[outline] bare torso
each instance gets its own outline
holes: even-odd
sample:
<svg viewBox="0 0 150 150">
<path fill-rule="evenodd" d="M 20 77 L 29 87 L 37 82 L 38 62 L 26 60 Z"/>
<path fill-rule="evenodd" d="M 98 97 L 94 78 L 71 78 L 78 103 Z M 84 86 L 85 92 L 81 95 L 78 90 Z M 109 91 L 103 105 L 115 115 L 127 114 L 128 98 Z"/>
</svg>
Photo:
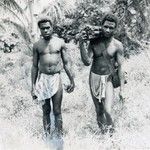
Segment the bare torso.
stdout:
<svg viewBox="0 0 150 150">
<path fill-rule="evenodd" d="M 117 40 L 113 38 L 110 43 L 107 43 L 106 45 L 105 41 L 101 40 L 96 40 L 98 41 L 91 42 L 93 54 L 93 61 L 91 69 L 91 71 L 97 74 L 103 75 L 107 75 L 112 73 L 112 68 L 110 68 L 111 64 L 110 65 L 110 61 L 114 61 L 114 56 L 119 49 L 118 46 L 120 42 Z"/>
<path fill-rule="evenodd" d="M 57 37 L 52 37 L 49 41 L 43 40 L 45 39 L 40 39 L 37 44 L 37 50 L 39 55 L 38 60 L 39 58 L 39 65 L 38 63 L 39 69 L 39 71 L 42 73 L 48 74 L 52 74 L 59 73 L 62 69 L 63 68 L 62 65 L 61 51 L 63 43 L 63 40 Z"/>
</svg>

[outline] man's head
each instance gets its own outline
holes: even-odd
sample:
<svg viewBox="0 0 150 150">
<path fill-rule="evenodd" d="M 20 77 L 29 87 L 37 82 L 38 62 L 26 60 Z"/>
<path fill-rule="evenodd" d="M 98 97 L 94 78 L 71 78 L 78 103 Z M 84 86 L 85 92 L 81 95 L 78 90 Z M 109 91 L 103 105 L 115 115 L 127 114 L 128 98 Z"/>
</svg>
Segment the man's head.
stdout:
<svg viewBox="0 0 150 150">
<path fill-rule="evenodd" d="M 44 16 L 43 18 L 43 16 L 39 18 L 38 23 L 38 27 L 40 28 L 41 34 L 44 38 L 45 39 L 50 39 L 50 38 L 52 35 L 53 31 L 53 27 L 52 22 L 49 17 L 45 16 L 47 17 Z"/>
<path fill-rule="evenodd" d="M 103 18 L 101 24 L 102 25 L 102 29 L 104 36 L 108 38 L 113 36 L 115 31 L 116 31 L 117 26 L 118 22 L 117 17 L 112 14 L 106 14 Z"/>
</svg>

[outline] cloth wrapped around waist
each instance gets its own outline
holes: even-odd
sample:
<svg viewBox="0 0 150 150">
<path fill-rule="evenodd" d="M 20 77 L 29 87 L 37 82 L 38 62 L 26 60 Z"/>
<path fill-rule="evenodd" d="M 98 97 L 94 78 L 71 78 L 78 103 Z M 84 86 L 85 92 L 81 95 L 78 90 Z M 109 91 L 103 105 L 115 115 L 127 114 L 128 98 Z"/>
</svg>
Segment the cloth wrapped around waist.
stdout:
<svg viewBox="0 0 150 150">
<path fill-rule="evenodd" d="M 93 96 L 99 100 L 100 103 L 103 98 L 105 99 L 106 89 L 106 88 L 108 80 L 110 80 L 110 75 L 99 75 L 92 72 L 90 74 L 90 80 L 89 78 L 91 89 L 91 93 L 92 91 Z"/>
<path fill-rule="evenodd" d="M 60 79 L 60 75 L 61 74 L 57 73 L 53 75 L 49 75 L 41 73 L 40 72 L 37 80 L 35 89 L 35 93 L 38 99 L 38 101 L 40 101 L 50 98 L 56 94 L 59 89 Z"/>
</svg>

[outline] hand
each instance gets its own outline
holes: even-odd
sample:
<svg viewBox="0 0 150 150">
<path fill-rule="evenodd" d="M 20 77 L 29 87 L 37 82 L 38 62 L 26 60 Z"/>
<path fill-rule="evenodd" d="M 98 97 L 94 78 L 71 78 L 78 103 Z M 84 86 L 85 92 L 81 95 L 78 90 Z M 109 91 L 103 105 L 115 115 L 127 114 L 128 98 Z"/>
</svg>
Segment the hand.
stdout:
<svg viewBox="0 0 150 150">
<path fill-rule="evenodd" d="M 90 29 L 92 30 L 89 30 L 89 39 L 94 39 L 99 37 L 100 33 L 100 27 L 98 26 L 94 26 Z"/>
<path fill-rule="evenodd" d="M 120 100 L 122 103 L 123 104 L 124 103 L 124 99 L 125 99 L 123 95 L 123 91 L 121 90 L 120 89 L 119 96 Z"/>
<path fill-rule="evenodd" d="M 31 91 L 31 95 L 34 103 L 37 104 L 38 104 L 38 99 L 36 98 L 38 98 L 35 94 L 35 90 L 34 87 Z"/>
<path fill-rule="evenodd" d="M 88 38 L 87 34 L 85 30 L 82 30 L 80 34 L 80 39 L 83 40 L 87 40 Z"/>
<path fill-rule="evenodd" d="M 65 87 L 66 92 L 70 93 L 74 91 L 75 85 L 73 81 L 71 84 Z"/>
</svg>

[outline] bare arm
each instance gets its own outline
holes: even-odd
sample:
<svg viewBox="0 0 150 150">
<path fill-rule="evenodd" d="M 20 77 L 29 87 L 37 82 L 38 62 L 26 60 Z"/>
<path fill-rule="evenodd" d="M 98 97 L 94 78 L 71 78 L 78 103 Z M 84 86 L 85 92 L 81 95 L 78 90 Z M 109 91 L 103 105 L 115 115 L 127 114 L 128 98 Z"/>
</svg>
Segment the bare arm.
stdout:
<svg viewBox="0 0 150 150">
<path fill-rule="evenodd" d="M 31 72 L 31 76 L 32 88 L 32 92 L 34 90 L 36 81 L 37 80 L 38 72 L 38 67 L 39 55 L 36 47 L 34 44 L 33 49 L 33 62 Z"/>
<path fill-rule="evenodd" d="M 117 54 L 118 69 L 118 74 L 121 82 L 120 91 L 122 92 L 124 88 L 124 84 L 125 80 L 123 68 L 124 58 L 123 48 L 122 43 L 119 47 Z"/>
<path fill-rule="evenodd" d="M 70 81 L 70 85 L 67 90 L 68 92 L 72 92 L 73 91 L 75 86 L 73 74 L 71 68 L 71 61 L 69 60 L 69 56 L 67 54 L 66 50 L 66 46 L 63 40 L 63 46 L 62 47 L 61 54 L 63 65 L 67 75 L 68 75 Z"/>
<path fill-rule="evenodd" d="M 90 42 L 89 42 L 87 47 L 86 44 L 83 40 L 82 40 L 80 38 L 79 43 L 80 50 L 81 56 L 81 58 L 84 64 L 84 65 L 89 66 L 91 64 L 93 55 L 92 47 Z"/>
</svg>

